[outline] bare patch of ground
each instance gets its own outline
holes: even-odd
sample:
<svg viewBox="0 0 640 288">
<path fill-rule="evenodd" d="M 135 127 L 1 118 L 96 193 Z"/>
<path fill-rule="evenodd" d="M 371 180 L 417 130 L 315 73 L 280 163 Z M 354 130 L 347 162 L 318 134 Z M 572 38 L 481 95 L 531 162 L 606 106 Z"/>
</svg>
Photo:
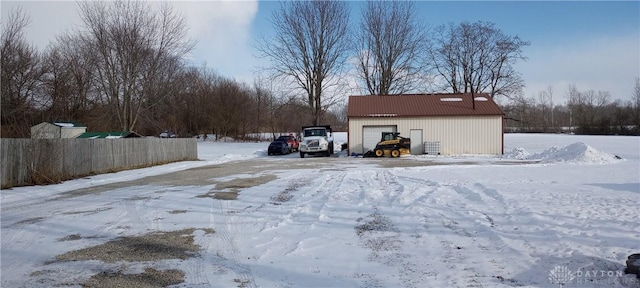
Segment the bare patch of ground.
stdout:
<svg viewBox="0 0 640 288">
<path fill-rule="evenodd" d="M 243 189 L 252 187 L 267 183 L 277 179 L 277 176 L 269 174 L 271 175 L 265 175 L 253 178 L 240 178 L 216 184 L 216 189 L 220 190 L 229 189 Z"/>
<path fill-rule="evenodd" d="M 81 235 L 79 234 L 71 234 L 73 235 L 69 235 L 62 238 L 58 239 L 58 241 L 73 241 L 82 239 Z"/>
<path fill-rule="evenodd" d="M 132 237 L 121 237 L 101 245 L 68 252 L 60 255 L 56 256 L 56 261 L 70 261 L 97 260 L 109 263 L 113 263 L 119 261 L 156 261 L 166 259 L 185 259 L 196 256 L 200 248 L 199 246 L 194 244 L 194 239 L 193 232 L 197 229 L 191 228 L 175 231 L 150 233 L 142 236 Z M 201 229 L 208 233 L 213 233 L 213 229 Z"/>
<path fill-rule="evenodd" d="M 238 284 L 237 288 L 245 288 L 249 286 L 250 282 L 251 281 L 246 280 L 236 279 L 234 279 L 234 282 Z"/>
<path fill-rule="evenodd" d="M 45 218 L 43 217 L 36 217 L 32 218 L 26 219 L 25 220 L 15 223 L 15 225 L 28 224 L 33 224 L 45 220 Z"/>
<path fill-rule="evenodd" d="M 214 192 L 210 197 L 214 199 L 221 200 L 237 200 L 238 192 L 236 191 L 232 191 L 234 192 Z"/>
<path fill-rule="evenodd" d="M 214 233 L 213 229 L 208 228 L 202 229 L 190 228 L 176 231 L 150 233 L 135 237 L 121 237 L 103 244 L 69 252 L 56 256 L 55 260 L 45 264 L 66 261 L 83 261 L 96 260 L 108 263 L 113 263 L 121 261 L 140 262 L 151 262 L 168 259 L 184 259 L 198 256 L 200 247 L 194 244 L 193 231 L 202 230 L 209 234 Z M 104 271 L 94 275 L 80 285 L 84 287 L 100 288 L 105 287 L 133 288 L 148 287 L 166 287 L 184 282 L 185 272 L 176 269 L 166 270 L 158 270 L 151 268 L 146 268 L 143 273 L 126 273 L 127 265 L 123 265 L 118 271 Z M 76 240 L 82 237 L 78 234 L 72 234 L 59 240 L 66 241 Z M 53 271 L 47 270 L 32 272 L 31 277 L 37 277 Z"/>
<path fill-rule="evenodd" d="M 179 270 L 159 270 L 148 268 L 143 273 L 137 274 L 125 274 L 119 271 L 114 273 L 110 272 L 104 272 L 94 275 L 87 281 L 81 284 L 82 287 L 100 288 L 123 287 L 149 288 L 158 287 L 166 287 L 184 282 L 184 272 Z"/>
<path fill-rule="evenodd" d="M 398 232 L 397 227 L 393 224 L 389 218 L 379 213 L 379 212 L 376 208 L 373 213 L 367 216 L 367 219 L 362 218 L 358 218 L 356 221 L 359 223 L 364 222 L 356 226 L 355 227 L 356 233 L 359 237 L 368 232 Z"/>
<path fill-rule="evenodd" d="M 205 194 L 196 196 L 196 197 L 201 198 L 211 198 L 221 200 L 236 200 L 240 190 L 264 184 L 277 179 L 277 176 L 270 174 L 252 178 L 241 178 L 235 179 L 228 181 L 217 183 L 214 189 Z"/>
<path fill-rule="evenodd" d="M 189 212 L 186 210 L 173 210 L 168 212 L 170 214 L 181 214 Z"/>
<path fill-rule="evenodd" d="M 271 203 L 275 205 L 279 205 L 284 202 L 290 201 L 293 197 L 292 193 L 299 189 L 299 188 L 303 186 L 302 184 L 298 183 L 291 183 L 285 190 L 271 197 L 272 202 Z"/>
<path fill-rule="evenodd" d="M 72 211 L 61 213 L 65 215 L 84 214 L 88 215 L 95 214 L 112 209 L 111 207 L 103 207 L 105 208 L 100 208 L 93 210 Z"/>
</svg>

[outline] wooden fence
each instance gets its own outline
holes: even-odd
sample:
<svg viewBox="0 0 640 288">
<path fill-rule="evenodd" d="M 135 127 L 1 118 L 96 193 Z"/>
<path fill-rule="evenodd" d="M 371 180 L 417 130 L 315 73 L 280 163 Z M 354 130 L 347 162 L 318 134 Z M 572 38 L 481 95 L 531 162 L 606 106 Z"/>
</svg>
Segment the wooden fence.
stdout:
<svg viewBox="0 0 640 288">
<path fill-rule="evenodd" d="M 1 185 L 2 189 L 18 186 L 55 183 L 65 180 L 77 178 L 89 175 L 113 172 L 156 165 L 185 160 L 197 160 L 197 139 L 184 138 L 172 139 L 150 138 L 102 139 L 24 139 L 2 138 L 0 142 L 0 162 Z"/>
</svg>

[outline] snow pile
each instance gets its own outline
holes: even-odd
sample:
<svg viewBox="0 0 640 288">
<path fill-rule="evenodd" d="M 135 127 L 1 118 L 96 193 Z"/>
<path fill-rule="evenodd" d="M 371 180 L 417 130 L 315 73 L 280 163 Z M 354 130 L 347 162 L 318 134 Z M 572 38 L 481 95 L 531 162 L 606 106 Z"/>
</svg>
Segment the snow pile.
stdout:
<svg viewBox="0 0 640 288">
<path fill-rule="evenodd" d="M 522 160 L 526 160 L 530 155 L 530 153 L 526 151 L 527 150 L 522 147 L 517 147 L 506 153 L 504 154 L 503 158 Z"/>
<path fill-rule="evenodd" d="M 582 142 L 578 142 L 561 147 L 555 146 L 540 153 L 537 153 L 526 157 L 526 160 L 537 160 L 543 162 L 568 162 L 573 163 L 596 164 L 602 164 L 615 162 L 619 160 L 620 158 L 607 153 L 598 151 Z"/>
<path fill-rule="evenodd" d="M 536 161 L 547 163 L 555 163 L 560 162 L 590 164 L 604 164 L 619 161 L 620 158 L 614 155 L 607 153 L 598 151 L 592 147 L 581 142 L 577 142 L 564 146 L 554 146 L 540 153 L 530 154 L 525 148 L 517 147 L 508 152 L 503 155 L 503 158 L 510 159 Z"/>
</svg>

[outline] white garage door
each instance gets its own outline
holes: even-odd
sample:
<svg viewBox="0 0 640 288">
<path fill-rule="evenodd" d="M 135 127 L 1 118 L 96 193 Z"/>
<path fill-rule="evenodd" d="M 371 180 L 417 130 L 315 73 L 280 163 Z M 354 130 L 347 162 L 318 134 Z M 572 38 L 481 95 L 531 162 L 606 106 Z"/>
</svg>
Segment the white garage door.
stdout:
<svg viewBox="0 0 640 288">
<path fill-rule="evenodd" d="M 397 126 L 363 126 L 363 154 L 370 150 L 372 151 L 376 145 L 381 139 L 382 132 L 397 132 Z"/>
</svg>

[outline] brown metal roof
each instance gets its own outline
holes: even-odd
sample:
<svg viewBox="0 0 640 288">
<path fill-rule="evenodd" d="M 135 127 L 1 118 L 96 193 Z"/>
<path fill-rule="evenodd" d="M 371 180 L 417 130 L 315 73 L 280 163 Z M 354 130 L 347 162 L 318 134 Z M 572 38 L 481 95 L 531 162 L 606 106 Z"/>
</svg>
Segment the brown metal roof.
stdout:
<svg viewBox="0 0 640 288">
<path fill-rule="evenodd" d="M 471 102 L 471 94 L 403 94 L 401 95 L 378 95 L 350 96 L 348 104 L 348 117 L 401 117 L 424 116 L 465 116 L 488 115 L 504 115 L 504 113 L 498 105 L 486 94 L 475 94 L 475 110 L 473 107 L 474 103 Z"/>
</svg>

